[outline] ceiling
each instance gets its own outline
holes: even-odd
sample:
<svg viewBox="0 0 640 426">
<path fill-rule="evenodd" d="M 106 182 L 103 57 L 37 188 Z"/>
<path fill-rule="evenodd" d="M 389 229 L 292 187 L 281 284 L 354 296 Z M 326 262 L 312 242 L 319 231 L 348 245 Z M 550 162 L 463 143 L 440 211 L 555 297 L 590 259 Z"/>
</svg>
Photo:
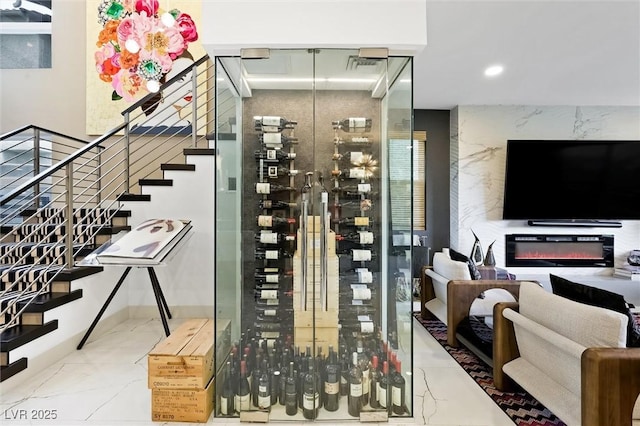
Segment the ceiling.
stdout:
<svg viewBox="0 0 640 426">
<path fill-rule="evenodd" d="M 579 1 L 543 0 L 461 1 L 456 0 L 436 1 L 427 0 L 427 47 L 414 59 L 414 109 L 449 109 L 457 105 L 609 105 L 640 106 L 640 0 L 627 1 L 609 0 L 599 1 L 585 0 Z M 484 68 L 494 64 L 502 64 L 505 70 L 500 76 L 489 78 L 484 76 Z"/>
</svg>

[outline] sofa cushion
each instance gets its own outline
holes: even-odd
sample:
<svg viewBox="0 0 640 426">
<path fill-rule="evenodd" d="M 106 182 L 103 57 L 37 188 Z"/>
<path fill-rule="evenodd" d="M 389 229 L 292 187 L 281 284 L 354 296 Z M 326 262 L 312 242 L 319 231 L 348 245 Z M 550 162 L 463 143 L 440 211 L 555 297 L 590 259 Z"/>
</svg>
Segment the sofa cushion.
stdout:
<svg viewBox="0 0 640 426">
<path fill-rule="evenodd" d="M 520 313 L 531 320 L 564 336 L 585 347 L 626 347 L 626 328 L 628 319 L 625 315 L 609 310 L 580 303 L 558 296 L 546 291 L 538 284 L 530 282 L 523 282 L 520 286 L 519 298 L 520 308 Z"/>
<path fill-rule="evenodd" d="M 463 254 L 455 250 L 450 248 L 449 253 L 452 260 L 466 263 L 470 274 L 470 278 L 474 280 L 478 280 L 482 278 L 480 273 L 476 265 L 470 258 Z"/>
<path fill-rule="evenodd" d="M 435 252 L 433 260 L 433 271 L 442 276 L 448 281 L 451 280 L 470 280 L 471 278 L 467 264 L 453 260 L 443 252 Z"/>
<path fill-rule="evenodd" d="M 553 293 L 571 300 L 577 302 L 612 310 L 627 316 L 628 320 L 627 327 L 627 347 L 640 347 L 640 326 L 635 321 L 623 296 L 619 294 L 602 289 L 574 282 L 558 276 L 550 274 L 550 279 Z"/>
</svg>

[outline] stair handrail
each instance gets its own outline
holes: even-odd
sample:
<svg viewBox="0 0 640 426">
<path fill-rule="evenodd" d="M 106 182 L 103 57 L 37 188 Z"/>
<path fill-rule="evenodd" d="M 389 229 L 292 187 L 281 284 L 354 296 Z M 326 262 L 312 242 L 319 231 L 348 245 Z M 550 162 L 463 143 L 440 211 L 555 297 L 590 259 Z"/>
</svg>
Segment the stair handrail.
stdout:
<svg viewBox="0 0 640 426">
<path fill-rule="evenodd" d="M 88 144 L 92 142 L 83 139 L 68 135 L 33 124 L 29 124 L 5 133 L 0 136 L 0 141 L 11 137 L 24 132 L 31 129 L 35 129 L 57 136 L 76 141 L 76 142 Z"/>
<path fill-rule="evenodd" d="M 41 172 L 11 191 L 1 197 L 0 198 L 0 207 L 6 205 L 7 203 L 37 184 L 41 182 L 72 162 L 94 148 L 98 147 L 102 147 L 100 144 L 109 138 L 113 136 L 119 131 L 126 127 L 126 123 L 118 126 L 84 146 L 60 161 L 56 164 L 51 166 L 46 170 Z"/>
<path fill-rule="evenodd" d="M 92 141 L 81 141 L 87 144 L 53 164 L 0 197 L 0 207 L 7 206 L 18 197 L 28 195 L 35 199 L 35 211 L 24 222 L 35 220 L 43 209 L 61 204 L 65 207 L 59 209 L 65 216 L 64 223 L 55 225 L 57 230 L 66 225 L 64 233 L 64 249 L 59 253 L 49 246 L 44 247 L 44 256 L 50 254 L 58 264 L 68 256 L 64 266 L 30 264 L 19 270 L 22 274 L 33 273 L 47 281 L 39 290 L 31 291 L 32 285 L 19 292 L 21 295 L 0 311 L 2 316 L 18 303 L 18 299 L 26 302 L 9 323 L 0 324 L 0 333 L 15 323 L 17 316 L 25 310 L 32 301 L 44 291 L 46 285 L 51 283 L 64 267 L 72 267 L 77 248 L 83 249 L 89 240 L 95 237 L 100 230 L 82 230 L 79 235 L 74 234 L 74 228 L 81 226 L 73 223 L 73 210 L 95 205 L 90 213 L 94 213 L 98 208 L 106 209 L 117 206 L 109 213 L 100 212 L 100 216 L 110 220 L 120 208 L 119 195 L 129 193 L 132 187 L 129 180 L 135 172 L 131 167 L 132 152 L 130 151 L 132 143 L 141 141 L 140 149 L 152 144 L 157 151 L 164 151 L 156 149 L 153 143 L 161 136 L 165 136 L 169 145 L 179 146 L 180 142 L 175 143 L 176 134 L 130 133 L 131 120 L 130 113 L 156 98 L 158 93 L 151 93 L 146 96 L 123 111 L 124 122 Z M 197 68 L 210 59 L 206 54 L 160 87 L 161 94 L 171 95 L 171 89 L 175 92 L 187 84 L 191 84 L 192 108 L 190 127 L 192 143 L 190 147 L 197 147 L 197 139 L 201 135 L 209 136 L 208 127 L 213 125 L 210 119 L 212 110 L 208 108 L 215 104 L 215 95 L 210 96 L 215 84 L 208 84 L 216 77 L 210 74 L 211 65 L 207 65 L 202 71 Z M 37 199 L 40 195 L 39 186 L 50 178 L 49 188 L 62 188 L 62 192 L 56 193 L 46 205 L 41 206 Z M 27 125 L 1 135 L 0 140 L 10 137 L 30 129 L 38 129 L 56 136 L 76 140 L 72 137 L 33 125 Z M 89 178 L 94 177 L 93 173 L 86 174 L 74 181 L 75 168 L 81 169 L 92 161 L 98 161 L 98 177 L 94 183 Z M 43 222 L 38 222 L 28 236 L 51 236 L 56 230 L 49 231 L 48 225 L 53 225 L 52 220 L 48 219 Z M 140 160 L 144 161 L 143 169 L 160 158 L 143 151 Z M 0 293 L 1 297 L 12 289 L 15 283 L 12 283 Z M 117 163 L 111 168 L 102 169 L 108 160 Z M 177 125 L 166 120 L 160 123 L 170 128 Z M 87 194 L 84 201 L 80 199 L 83 194 L 93 189 L 96 184 L 96 191 Z M 113 155 L 105 160 L 102 153 L 110 150 Z M 92 152 L 88 160 L 82 156 L 99 147 L 98 152 Z M 112 137 L 117 137 L 112 145 L 104 143 Z M 113 194 L 117 198 L 110 203 L 106 202 Z M 167 111 L 173 106 L 166 104 L 163 108 Z M 203 105 L 198 105 L 198 99 L 202 99 Z M 33 188 L 35 197 L 28 192 Z M 1 274 L 5 276 L 9 270 L 4 270 Z M 183 78 L 192 72 L 190 79 Z M 78 159 L 87 161 L 75 164 Z M 131 141 L 131 136 L 136 136 L 135 140 Z M 158 105 L 156 111 L 162 111 Z M 83 190 L 81 184 L 87 184 Z M 122 154 L 125 161 L 120 161 Z M 76 183 L 80 188 L 73 188 Z M 202 84 L 204 89 L 198 91 Z M 172 161 L 176 156 L 168 158 Z"/>
</svg>

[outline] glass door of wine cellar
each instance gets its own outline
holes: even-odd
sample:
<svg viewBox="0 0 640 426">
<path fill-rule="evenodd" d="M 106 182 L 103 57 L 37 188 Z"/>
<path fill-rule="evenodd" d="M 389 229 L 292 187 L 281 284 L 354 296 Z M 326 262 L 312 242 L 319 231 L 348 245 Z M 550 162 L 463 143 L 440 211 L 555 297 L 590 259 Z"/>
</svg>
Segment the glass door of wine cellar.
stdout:
<svg viewBox="0 0 640 426">
<path fill-rule="evenodd" d="M 216 416 L 237 416 L 246 421 L 384 421 L 391 416 L 413 416 L 411 290 L 412 200 L 412 58 L 386 56 L 384 49 L 362 50 L 325 49 L 257 50 L 244 51 L 241 57 L 219 57 L 216 61 L 216 144 L 218 149 L 216 235 L 216 322 L 230 332 L 216 335 L 227 343 L 216 342 L 216 371 Z"/>
</svg>

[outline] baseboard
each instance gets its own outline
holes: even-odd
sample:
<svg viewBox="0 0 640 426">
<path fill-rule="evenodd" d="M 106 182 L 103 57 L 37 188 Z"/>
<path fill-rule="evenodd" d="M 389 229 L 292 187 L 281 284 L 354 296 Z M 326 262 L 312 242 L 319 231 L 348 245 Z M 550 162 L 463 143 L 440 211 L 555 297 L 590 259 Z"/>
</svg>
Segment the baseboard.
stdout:
<svg viewBox="0 0 640 426">
<path fill-rule="evenodd" d="M 168 305 L 173 318 L 214 318 L 215 310 L 213 305 L 204 305 L 194 306 L 182 305 L 174 306 Z M 129 318 L 150 318 L 159 319 L 160 317 L 159 311 L 157 305 L 147 305 L 143 306 L 129 306 Z"/>
<path fill-rule="evenodd" d="M 50 367 L 71 353 L 77 350 L 77 347 L 87 330 L 83 330 L 62 340 L 57 344 L 36 357 L 27 355 L 28 367 L 12 377 L 4 381 L 0 385 L 0 394 L 5 394 L 13 388 L 21 384 Z M 129 311 L 126 306 L 120 310 L 107 317 L 101 319 L 91 334 L 91 340 L 94 340 L 112 329 L 119 324 L 129 319 Z M 86 324 L 88 329 L 89 323 Z"/>
</svg>

